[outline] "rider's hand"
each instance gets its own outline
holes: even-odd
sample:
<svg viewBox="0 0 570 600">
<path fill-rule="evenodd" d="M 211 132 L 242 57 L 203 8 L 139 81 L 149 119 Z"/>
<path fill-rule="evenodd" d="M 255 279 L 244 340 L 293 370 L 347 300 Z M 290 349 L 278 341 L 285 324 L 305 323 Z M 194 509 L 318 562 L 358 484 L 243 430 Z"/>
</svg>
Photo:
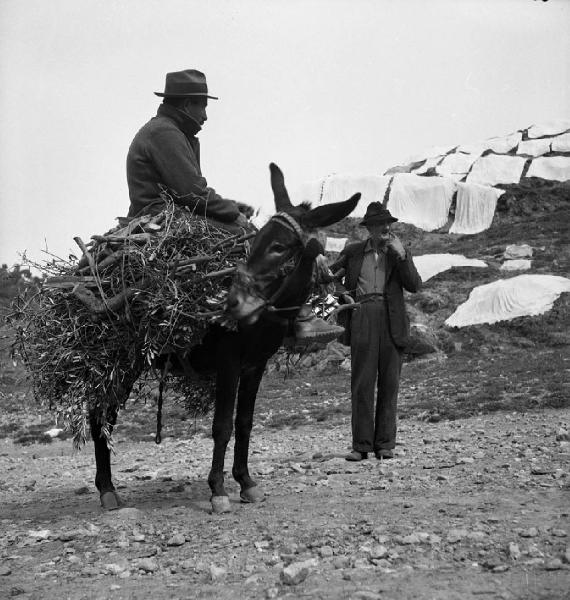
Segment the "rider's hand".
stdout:
<svg viewBox="0 0 570 600">
<path fill-rule="evenodd" d="M 249 223 L 248 219 L 247 218 L 241 211 L 235 221 L 235 224 L 241 227 L 246 228 L 248 227 Z"/>
<path fill-rule="evenodd" d="M 237 201 L 236 202 L 238 209 L 245 217 L 250 218 L 254 215 L 255 211 L 254 208 L 247 204 Z"/>
</svg>

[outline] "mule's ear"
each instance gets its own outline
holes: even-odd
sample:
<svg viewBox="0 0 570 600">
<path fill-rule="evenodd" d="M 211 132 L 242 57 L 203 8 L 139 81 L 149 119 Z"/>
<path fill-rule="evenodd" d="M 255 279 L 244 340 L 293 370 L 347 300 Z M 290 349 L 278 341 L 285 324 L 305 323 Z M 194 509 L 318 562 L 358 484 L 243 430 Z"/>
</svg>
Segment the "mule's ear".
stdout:
<svg viewBox="0 0 570 600">
<path fill-rule="evenodd" d="M 274 195 L 275 205 L 278 212 L 293 208 L 287 191 L 285 187 L 284 178 L 282 171 L 276 164 L 270 162 L 269 169 L 270 167 L 271 185 Z"/>
<path fill-rule="evenodd" d="M 300 222 L 303 227 L 309 229 L 314 229 L 328 226 L 341 220 L 350 214 L 358 204 L 361 194 L 357 193 L 347 200 L 342 202 L 333 203 L 321 206 L 313 209 L 304 214 L 300 218 Z"/>
</svg>

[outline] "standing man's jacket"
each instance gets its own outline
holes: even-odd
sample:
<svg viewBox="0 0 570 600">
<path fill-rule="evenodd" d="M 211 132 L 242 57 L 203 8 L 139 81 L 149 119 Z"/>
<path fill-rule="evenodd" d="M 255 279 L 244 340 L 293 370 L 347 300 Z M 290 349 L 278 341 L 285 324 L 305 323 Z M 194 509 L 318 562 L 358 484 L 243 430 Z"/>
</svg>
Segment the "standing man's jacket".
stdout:
<svg viewBox="0 0 570 600">
<path fill-rule="evenodd" d="M 133 139 L 127 155 L 127 177 L 130 199 L 129 218 L 144 213 L 157 213 L 165 206 L 160 194 L 159 183 L 176 193 L 176 204 L 187 206 L 201 216 L 206 216 L 227 223 L 235 221 L 239 214 L 238 206 L 234 201 L 224 199 L 208 186 L 206 179 L 201 175 L 199 141 L 195 136 L 200 128 L 196 122 L 183 112 L 169 105 L 161 104 L 156 116 L 143 126 Z"/>
<path fill-rule="evenodd" d="M 422 285 L 422 281 L 415 267 L 409 250 L 407 250 L 405 259 L 401 259 L 391 251 L 387 251 L 386 262 L 386 276 L 384 288 L 384 293 L 391 337 L 396 346 L 403 348 L 408 344 L 410 332 L 409 323 L 404 300 L 403 289 L 412 292 L 417 292 Z M 359 277 L 362 266 L 367 240 L 347 245 L 341 253 L 338 260 L 330 267 L 334 274 L 344 268 L 344 286 L 340 286 L 340 293 L 347 293 L 357 302 L 356 291 Z M 344 343 L 350 344 L 350 323 L 353 310 L 348 309 L 339 313 L 339 323 L 345 327 L 345 334 Z"/>
</svg>

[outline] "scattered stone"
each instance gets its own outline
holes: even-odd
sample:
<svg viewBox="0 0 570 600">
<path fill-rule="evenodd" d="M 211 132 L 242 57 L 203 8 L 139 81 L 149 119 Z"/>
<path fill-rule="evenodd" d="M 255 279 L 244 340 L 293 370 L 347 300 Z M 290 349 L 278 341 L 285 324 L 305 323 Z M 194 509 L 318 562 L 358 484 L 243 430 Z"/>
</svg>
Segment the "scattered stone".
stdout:
<svg viewBox="0 0 570 600">
<path fill-rule="evenodd" d="M 180 533 L 177 533 L 173 535 L 173 536 L 169 538 L 167 542 L 167 546 L 175 547 L 184 545 L 186 541 L 186 539 L 184 535 Z"/>
<path fill-rule="evenodd" d="M 521 556 L 521 552 L 519 547 L 517 543 L 511 542 L 508 547 L 508 553 L 510 557 L 514 560 L 516 560 Z"/>
<path fill-rule="evenodd" d="M 356 600 L 382 600 L 382 596 L 379 594 L 371 591 L 365 590 L 361 590 L 352 594 L 349 598 Z"/>
<path fill-rule="evenodd" d="M 502 565 L 498 565 L 491 570 L 495 573 L 499 573 L 507 571 L 509 568 L 509 566 L 508 565 L 500 564 Z"/>
<path fill-rule="evenodd" d="M 461 529 L 453 529 L 448 532 L 447 539 L 448 543 L 456 543 L 468 536 L 468 534 L 467 530 Z"/>
<path fill-rule="evenodd" d="M 297 585 L 306 579 L 310 572 L 311 568 L 317 565 L 316 559 L 309 559 L 302 562 L 295 562 L 284 568 L 281 572 L 281 579 L 285 585 Z"/>
<path fill-rule="evenodd" d="M 397 538 L 397 542 L 403 545 L 407 545 L 416 544 L 420 543 L 422 541 L 420 539 L 416 533 L 412 533 L 412 534 L 405 536 Z"/>
<path fill-rule="evenodd" d="M 10 575 L 12 571 L 11 570 L 7 565 L 0 565 L 0 576 L 6 576 Z"/>
<path fill-rule="evenodd" d="M 142 558 L 137 561 L 137 567 L 141 570 L 148 572 L 154 572 L 158 570 L 159 566 L 156 560 L 149 558 Z"/>
<path fill-rule="evenodd" d="M 209 572 L 211 580 L 211 581 L 215 582 L 216 581 L 220 581 L 225 578 L 225 577 L 227 573 L 226 569 L 217 566 L 213 564 L 209 566 Z"/>
<path fill-rule="evenodd" d="M 530 538 L 537 537 L 538 535 L 538 531 L 535 527 L 531 527 L 531 528 L 524 530 L 520 531 L 519 534 L 521 537 Z"/>
<path fill-rule="evenodd" d="M 553 472 L 552 468 L 545 466 L 533 466 L 531 469 L 531 474 L 534 475 L 548 475 L 552 473 Z"/>
<path fill-rule="evenodd" d="M 567 534 L 566 530 L 562 529 L 553 529 L 551 532 L 552 535 L 556 537 L 565 537 L 568 535 Z"/>
<path fill-rule="evenodd" d="M 388 554 L 388 549 L 384 546 L 380 544 L 376 544 L 371 547 L 370 553 L 370 557 L 373 559 L 380 559 L 386 557 Z"/>
<path fill-rule="evenodd" d="M 45 540 L 49 538 L 52 534 L 51 530 L 47 529 L 42 529 L 44 530 L 30 530 L 27 532 L 29 537 L 33 538 L 37 540 Z"/>
<path fill-rule="evenodd" d="M 82 486 L 78 488 L 77 487 L 74 491 L 74 494 L 79 495 L 85 495 L 90 493 L 91 489 L 87 486 Z"/>
<path fill-rule="evenodd" d="M 332 557 L 334 553 L 333 549 L 329 546 L 324 546 L 319 549 L 319 555 L 323 558 L 328 558 Z"/>
<path fill-rule="evenodd" d="M 570 432 L 563 428 L 560 428 L 557 433 L 556 436 L 556 440 L 559 441 L 570 441 Z"/>
<path fill-rule="evenodd" d="M 544 568 L 549 571 L 558 570 L 563 568 L 563 565 L 561 560 L 557 558 L 551 560 L 544 565 Z"/>
<path fill-rule="evenodd" d="M 278 597 L 279 593 L 279 589 L 276 587 L 272 587 L 265 590 L 265 597 L 269 600 L 273 599 Z"/>
<path fill-rule="evenodd" d="M 105 569 L 106 569 L 108 573 L 115 575 L 119 575 L 123 572 L 128 568 L 125 564 L 115 563 L 108 563 L 110 564 L 105 564 Z"/>
</svg>

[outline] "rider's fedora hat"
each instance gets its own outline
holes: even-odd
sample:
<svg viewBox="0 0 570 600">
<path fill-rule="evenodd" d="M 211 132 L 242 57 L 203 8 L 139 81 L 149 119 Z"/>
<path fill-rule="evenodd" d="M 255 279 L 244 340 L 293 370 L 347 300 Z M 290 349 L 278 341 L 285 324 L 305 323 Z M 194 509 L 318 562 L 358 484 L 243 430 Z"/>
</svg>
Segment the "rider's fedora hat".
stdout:
<svg viewBox="0 0 570 600">
<path fill-rule="evenodd" d="M 383 206 L 381 202 L 371 202 L 368 206 L 364 217 L 360 224 L 363 226 L 392 223 L 398 221 L 398 219 L 392 216 L 388 209 Z"/>
<path fill-rule="evenodd" d="M 153 92 L 160 97 L 188 97 L 201 96 L 213 99 L 219 98 L 208 94 L 208 89 L 204 73 L 193 69 L 189 69 L 183 71 L 166 73 L 165 87 L 164 92 Z"/>
</svg>

